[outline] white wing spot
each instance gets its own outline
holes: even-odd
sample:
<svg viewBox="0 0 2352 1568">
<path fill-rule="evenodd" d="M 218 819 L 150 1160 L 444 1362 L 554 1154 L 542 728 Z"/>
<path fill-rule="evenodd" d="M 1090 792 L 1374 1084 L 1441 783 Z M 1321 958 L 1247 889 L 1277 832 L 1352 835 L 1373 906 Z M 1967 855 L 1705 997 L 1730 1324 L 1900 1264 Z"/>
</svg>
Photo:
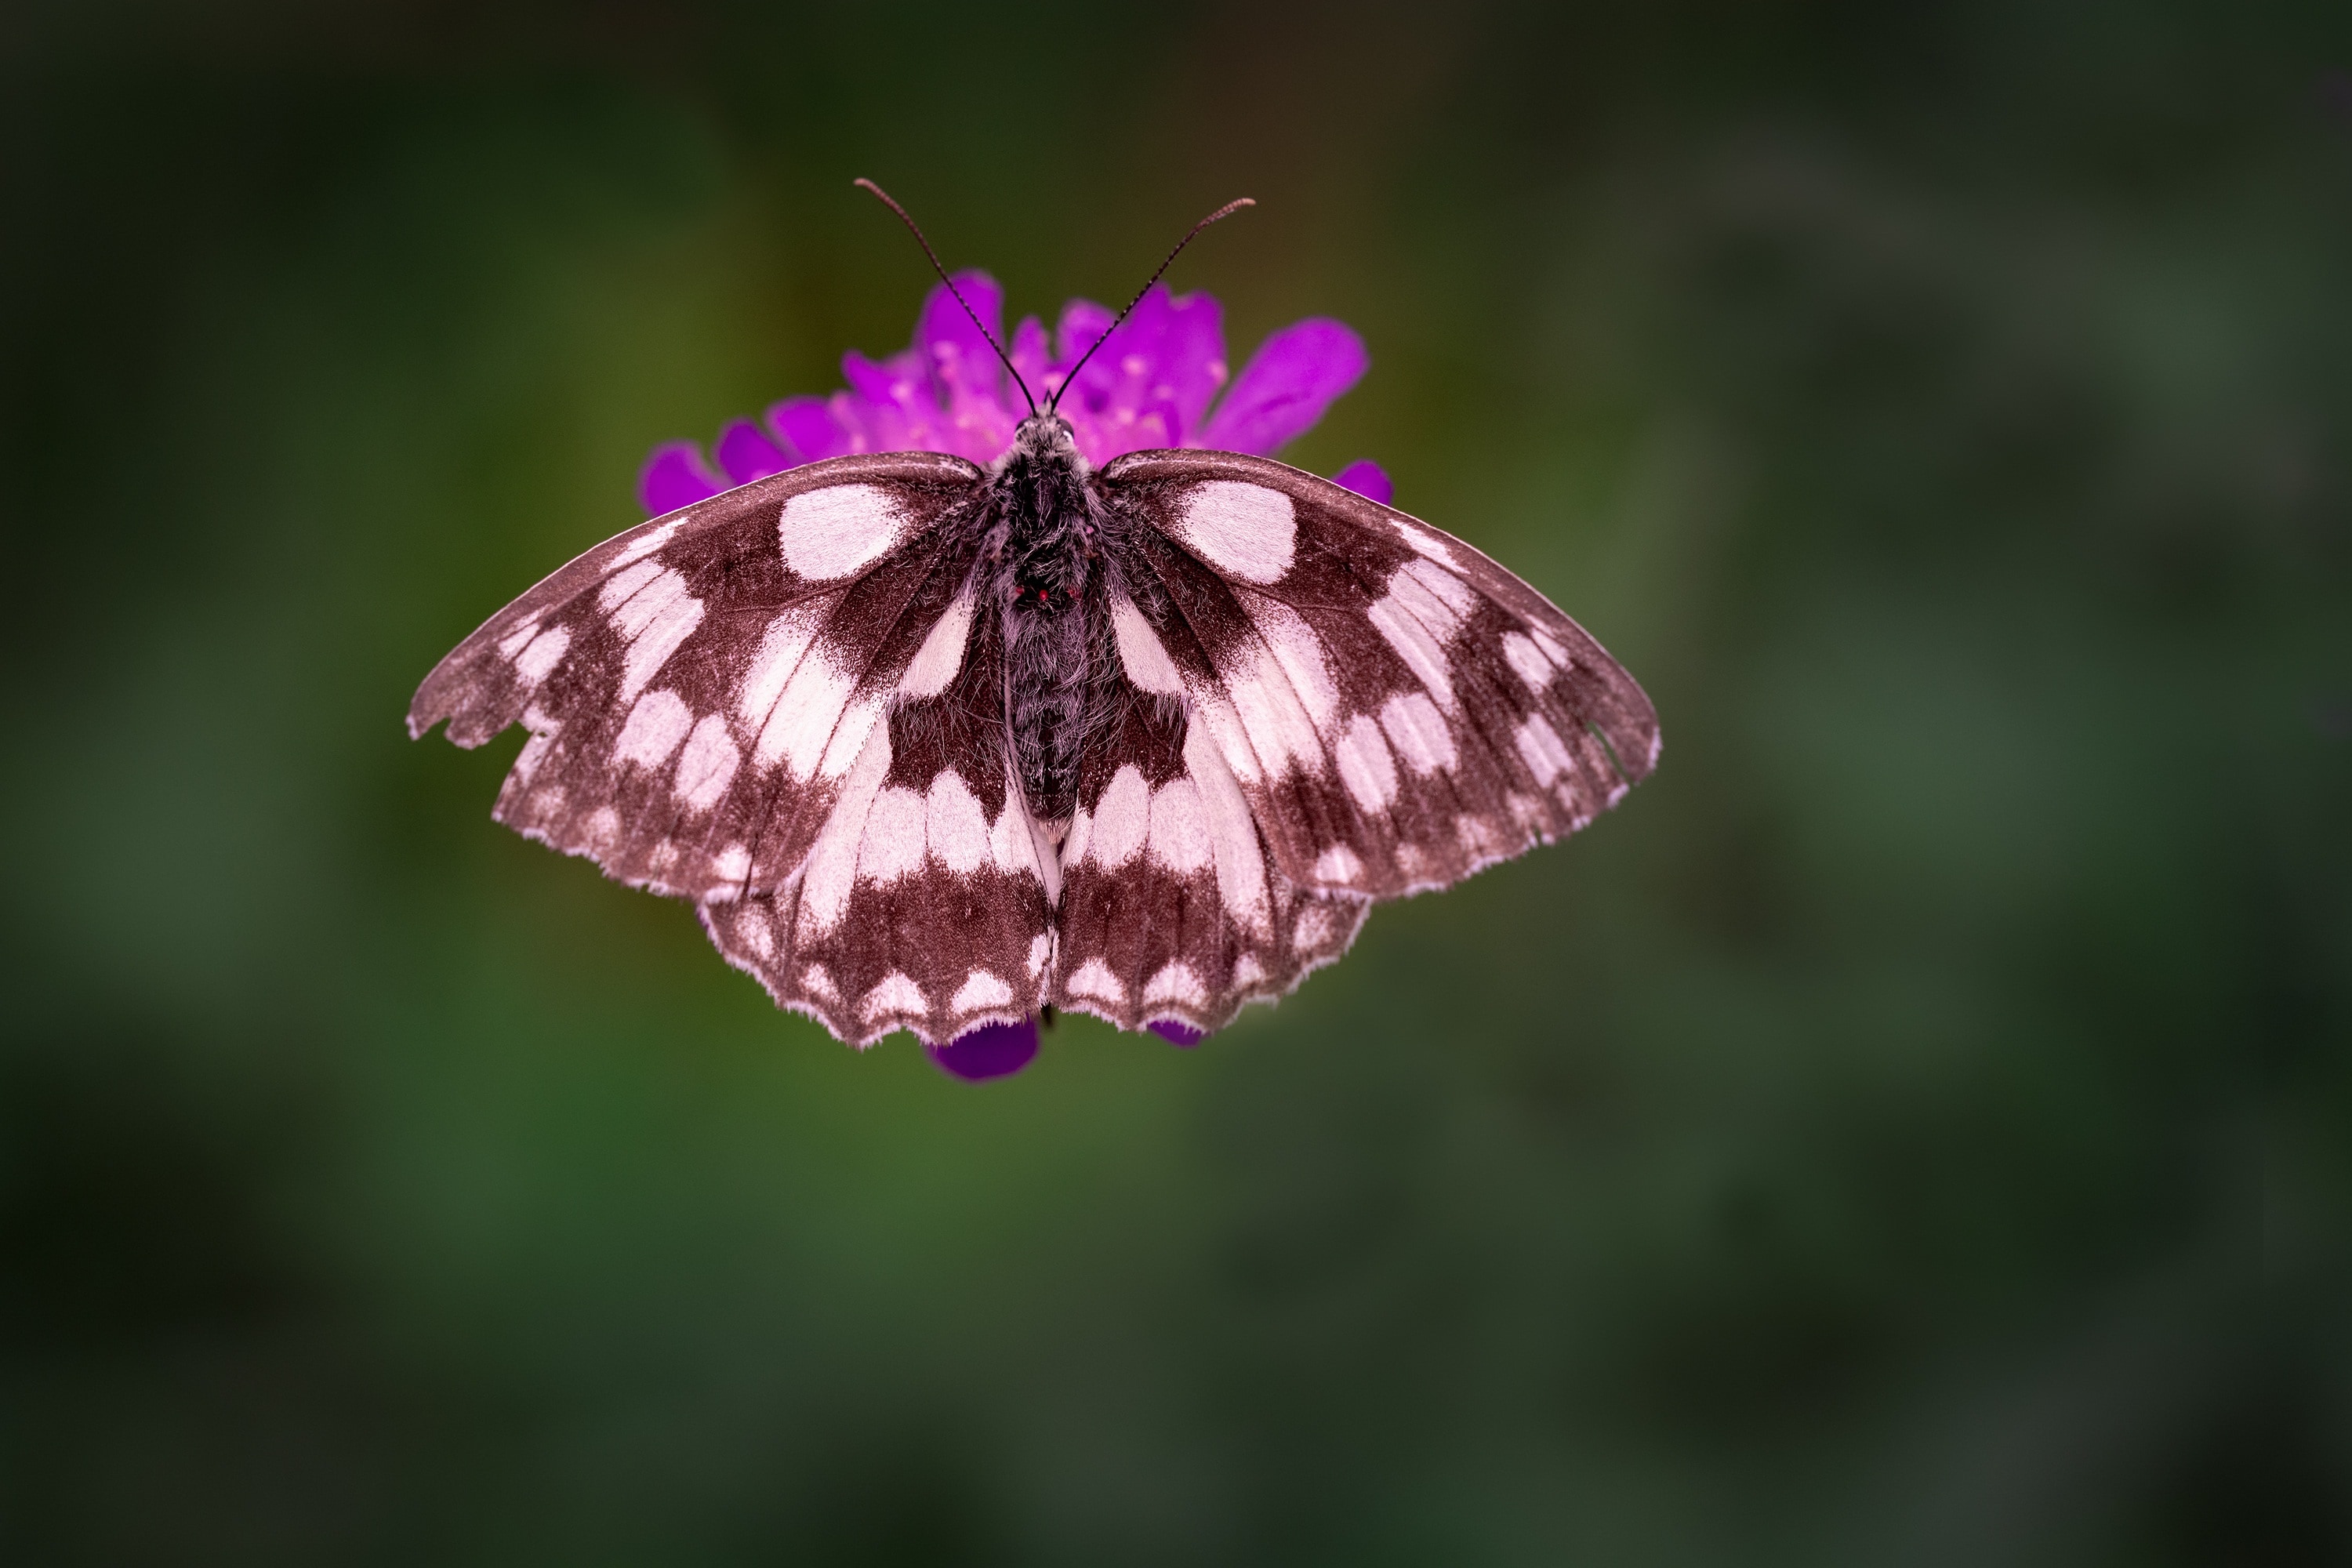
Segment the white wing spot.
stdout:
<svg viewBox="0 0 2352 1568">
<path fill-rule="evenodd" d="M 1235 963 L 1232 976 L 1232 984 L 1237 988 L 1256 984 L 1267 979 L 1267 973 L 1254 953 L 1243 953 Z"/>
<path fill-rule="evenodd" d="M 1517 632 L 1506 632 L 1501 640 L 1506 659 L 1531 693 L 1540 694 L 1547 687 L 1553 672 L 1551 664 L 1530 638 Z"/>
<path fill-rule="evenodd" d="M 1407 562 L 1390 580 L 1390 593 L 1399 598 L 1441 642 L 1459 633 L 1475 605 L 1475 595 L 1469 587 L 1453 574 L 1425 559 Z"/>
<path fill-rule="evenodd" d="M 617 700 L 630 701 L 656 675 L 700 623 L 705 613 L 703 605 L 688 592 L 687 581 L 676 572 L 665 572 L 613 613 L 613 626 L 631 643 L 624 661 L 624 672 Z"/>
<path fill-rule="evenodd" d="M 608 614 L 616 610 L 646 584 L 661 574 L 664 569 L 658 562 L 641 561 L 614 574 L 599 587 L 598 601 L 600 607 Z"/>
<path fill-rule="evenodd" d="M 1319 735 L 1296 693 L 1285 667 L 1275 654 L 1262 647 L 1251 647 L 1230 674 L 1225 685 L 1265 773 L 1277 776 L 1294 759 L 1310 772 L 1321 772 L 1325 761 Z"/>
<path fill-rule="evenodd" d="M 1027 960 L 1028 972 L 1033 980 L 1041 975 L 1051 955 L 1052 942 L 1048 934 L 1041 932 L 1033 938 Z"/>
<path fill-rule="evenodd" d="M 1175 1002 L 1197 1007 L 1206 1005 L 1207 989 L 1201 978 L 1189 964 L 1181 961 L 1175 961 L 1163 967 L 1146 985 L 1143 997 L 1146 1004 Z"/>
<path fill-rule="evenodd" d="M 838 992 L 827 970 L 823 965 L 812 964 L 805 968 L 801 977 L 801 989 L 824 1001 L 837 1005 L 839 1001 Z"/>
<path fill-rule="evenodd" d="M 1341 779 L 1360 807 L 1368 813 L 1385 810 L 1396 799 L 1398 778 L 1394 760 L 1376 721 L 1368 714 L 1357 714 L 1333 745 Z"/>
<path fill-rule="evenodd" d="M 1389 594 L 1370 607 L 1367 615 L 1395 652 L 1431 693 L 1450 709 L 1454 704 L 1454 695 L 1444 651 L 1420 619 L 1401 601 L 1393 586 Z"/>
<path fill-rule="evenodd" d="M 1210 867 L 1213 858 L 1211 838 L 1198 788 L 1190 778 L 1177 778 L 1155 791 L 1151 798 L 1149 845 L 1152 858 L 1177 874 L 1189 875 Z"/>
<path fill-rule="evenodd" d="M 751 870 L 751 858 L 749 848 L 741 843 L 731 843 L 720 850 L 712 859 L 712 868 L 718 878 L 726 881 L 740 882 L 748 878 Z"/>
<path fill-rule="evenodd" d="M 1475 857 L 1491 856 L 1500 852 L 1503 843 L 1493 824 L 1486 818 L 1475 815 L 1465 814 L 1457 816 L 1455 825 L 1457 840 L 1465 852 Z"/>
<path fill-rule="evenodd" d="M 772 709 L 756 746 L 756 756 L 763 766 L 782 760 L 795 778 L 805 779 L 812 776 L 855 686 L 855 675 L 838 669 L 820 647 L 799 662 Z"/>
<path fill-rule="evenodd" d="M 811 932 L 821 934 L 836 925 L 845 911 L 852 890 L 860 846 L 871 805 L 889 769 L 891 751 L 886 731 L 877 734 L 844 784 L 832 811 L 824 822 L 805 864 L 801 903 L 801 921 Z"/>
<path fill-rule="evenodd" d="M 1075 866 L 1085 858 L 1091 840 L 1092 814 L 1081 805 L 1076 808 L 1066 829 L 1059 848 L 1059 863 L 1065 866 Z"/>
<path fill-rule="evenodd" d="M 1220 685 L 1210 684 L 1194 694 L 1194 704 L 1187 724 L 1188 735 L 1199 731 L 1211 739 L 1234 777 L 1240 783 L 1256 784 L 1263 775 L 1261 762 L 1239 711 Z"/>
<path fill-rule="evenodd" d="M 919 985 L 906 973 L 894 972 L 873 987 L 860 1003 L 860 1016 L 865 1022 L 872 1024 L 886 1016 L 921 1016 L 929 1013 L 929 1004 Z"/>
<path fill-rule="evenodd" d="M 509 771 L 519 784 L 527 784 L 543 762 L 548 752 L 552 749 L 555 738 L 552 733 L 536 732 L 530 735 Z"/>
<path fill-rule="evenodd" d="M 958 772 L 949 768 L 936 775 L 926 796 L 925 832 L 929 853 L 952 872 L 970 873 L 979 868 L 990 857 L 989 826 L 982 806 Z"/>
<path fill-rule="evenodd" d="M 1570 753 L 1552 727 L 1541 714 L 1532 714 L 1515 731 L 1516 746 L 1539 787 L 1548 787 L 1572 765 Z"/>
<path fill-rule="evenodd" d="M 887 699 L 885 693 L 870 692 L 844 707 L 837 727 L 820 761 L 818 773 L 824 777 L 836 777 L 847 771 L 862 753 L 866 739 L 883 716 Z"/>
<path fill-rule="evenodd" d="M 1310 902 L 1300 911 L 1294 924 L 1292 941 L 1294 948 L 1311 950 L 1323 947 L 1330 942 L 1335 932 L 1331 912 L 1323 904 Z"/>
<path fill-rule="evenodd" d="M 1291 606 L 1272 599 L 1250 595 L 1244 605 L 1317 728 L 1328 729 L 1338 712 L 1339 694 L 1329 670 L 1322 641 L 1310 626 Z"/>
<path fill-rule="evenodd" d="M 816 635 L 822 617 L 813 602 L 805 602 L 784 611 L 770 623 L 740 689 L 738 707 L 748 734 L 761 735 L 778 702 Z M 775 757 L 765 753 L 763 742 L 762 764 L 772 764 Z"/>
<path fill-rule="evenodd" d="M 1461 563 L 1452 547 L 1452 542 L 1439 531 L 1403 515 L 1391 512 L 1391 520 L 1399 536 L 1406 545 L 1423 556 L 1456 570 L 1460 570 Z"/>
<path fill-rule="evenodd" d="M 1104 791 L 1094 812 L 1089 847 L 1095 861 L 1109 868 L 1127 864 L 1142 849 L 1150 832 L 1150 790 L 1139 770 L 1129 764 L 1119 767 Z"/>
<path fill-rule="evenodd" d="M 659 769 L 686 739 L 693 722 L 692 713 L 679 695 L 667 689 L 646 693 L 630 710 L 614 742 L 613 754 L 615 763 L 628 763 L 648 769 Z"/>
<path fill-rule="evenodd" d="M 617 812 L 612 806 L 599 806 L 590 815 L 583 826 L 586 837 L 591 845 L 599 848 L 608 847 L 617 839 L 620 830 L 620 823 Z"/>
<path fill-rule="evenodd" d="M 963 665 L 974 608 L 974 597 L 968 590 L 958 596 L 931 628 L 898 685 L 899 691 L 910 697 L 935 697 L 945 691 Z"/>
<path fill-rule="evenodd" d="M 1219 893 L 1230 918 L 1244 929 L 1268 933 L 1270 915 L 1265 869 L 1255 821 L 1226 762 L 1203 726 L 1189 726 L 1182 750 L 1188 771 L 1197 787 L 1212 845 Z"/>
<path fill-rule="evenodd" d="M 1065 981 L 1065 988 L 1070 994 L 1087 996 L 1116 1005 L 1124 1005 L 1127 998 L 1126 987 L 1100 958 L 1089 958 Z"/>
<path fill-rule="evenodd" d="M 880 558 L 898 542 L 907 521 L 887 492 L 875 485 L 835 485 L 803 492 L 785 501 L 779 518 L 779 540 L 783 561 L 799 577 L 824 582 L 851 575 Z"/>
<path fill-rule="evenodd" d="M 916 871 L 925 857 L 926 798 L 900 785 L 880 789 L 867 813 L 858 856 L 857 876 L 861 879 L 884 884 Z"/>
<path fill-rule="evenodd" d="M 1364 868 L 1362 861 L 1351 848 L 1344 845 L 1334 845 L 1325 849 L 1318 858 L 1313 868 L 1313 874 L 1318 881 L 1354 885 L 1360 878 Z"/>
<path fill-rule="evenodd" d="M 1447 721 L 1427 697 L 1418 693 L 1403 693 L 1391 698 L 1381 710 L 1381 723 L 1394 749 L 1414 773 L 1424 775 L 1453 769 L 1458 763 L 1458 755 Z"/>
<path fill-rule="evenodd" d="M 1120 659 L 1128 679 L 1140 689 L 1170 696 L 1181 696 L 1185 689 L 1181 677 L 1158 637 L 1129 598 L 1115 595 L 1112 599 L 1112 620 Z"/>
<path fill-rule="evenodd" d="M 515 658 L 515 668 L 524 679 L 534 685 L 543 680 L 554 669 L 568 649 L 571 635 L 569 628 L 560 626 L 545 628 Z"/>
<path fill-rule="evenodd" d="M 735 917 L 734 927 L 737 936 L 752 953 L 763 963 L 773 958 L 774 947 L 772 929 L 764 910 L 757 903 L 747 903 L 740 908 Z"/>
<path fill-rule="evenodd" d="M 724 717 L 711 713 L 698 722 L 688 738 L 678 764 L 675 784 L 676 793 L 690 810 L 707 811 L 723 796 L 740 767 L 740 752 L 730 735 Z"/>
<path fill-rule="evenodd" d="M 677 572 L 663 569 L 657 562 L 646 561 L 607 584 L 608 589 L 636 572 L 650 571 L 653 574 L 627 598 L 611 606 L 610 620 L 621 637 L 633 640 L 640 636 L 689 588 L 686 579 Z"/>
<path fill-rule="evenodd" d="M 674 520 L 651 528 L 617 552 L 608 567 L 616 570 L 641 560 L 665 546 L 676 533 L 682 520 Z"/>
<path fill-rule="evenodd" d="M 1288 574 L 1294 560 L 1297 531 L 1294 501 L 1286 492 L 1248 481 L 1212 480 L 1195 487 L 1181 502 L 1181 510 L 1170 531 L 1209 565 L 1229 575 L 1262 584 L 1277 582 Z"/>
<path fill-rule="evenodd" d="M 956 1014 L 965 1014 L 1008 1005 L 1013 999 L 1012 988 L 1001 978 L 986 969 L 974 969 L 950 1002 L 950 1012 Z"/>
<path fill-rule="evenodd" d="M 497 646 L 501 656 L 510 660 L 516 658 L 541 629 L 541 623 L 535 616 L 524 619 L 519 626 L 499 640 Z"/>
<path fill-rule="evenodd" d="M 991 860 L 998 869 L 1008 874 L 1036 873 L 1034 842 L 1024 813 L 1016 797 L 1008 790 L 1004 805 L 990 827 Z"/>
</svg>

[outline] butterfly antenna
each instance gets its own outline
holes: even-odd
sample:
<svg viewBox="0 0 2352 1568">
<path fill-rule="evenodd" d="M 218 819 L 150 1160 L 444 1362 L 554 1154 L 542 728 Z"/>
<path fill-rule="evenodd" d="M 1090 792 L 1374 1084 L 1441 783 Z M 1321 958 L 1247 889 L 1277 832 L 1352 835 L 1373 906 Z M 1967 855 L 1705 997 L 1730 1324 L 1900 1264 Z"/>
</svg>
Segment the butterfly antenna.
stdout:
<svg viewBox="0 0 2352 1568">
<path fill-rule="evenodd" d="M 1170 268 L 1185 247 L 1205 228 L 1241 209 L 1257 205 L 1253 198 L 1240 198 L 1229 203 L 1200 220 L 1176 246 L 1136 296 L 1095 342 L 1049 396 L 1047 412 L 1056 412 L 1060 396 L 1076 382 L 1078 373 Z"/>
<path fill-rule="evenodd" d="M 869 179 L 859 177 L 853 184 L 867 190 L 893 211 L 912 234 L 941 279 L 972 323 L 989 343 L 1022 391 L 1033 418 L 1038 413 L 1037 406 L 1024 379 L 1002 346 L 988 331 L 958 289 L 913 219 L 898 202 Z"/>
</svg>

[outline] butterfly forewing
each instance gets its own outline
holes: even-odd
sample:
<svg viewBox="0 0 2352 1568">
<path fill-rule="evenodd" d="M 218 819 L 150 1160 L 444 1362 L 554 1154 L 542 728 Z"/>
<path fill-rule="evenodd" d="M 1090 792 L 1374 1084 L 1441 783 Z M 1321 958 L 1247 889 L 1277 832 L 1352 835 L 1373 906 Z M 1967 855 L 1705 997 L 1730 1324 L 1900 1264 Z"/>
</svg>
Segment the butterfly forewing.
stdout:
<svg viewBox="0 0 2352 1568">
<path fill-rule="evenodd" d="M 1444 886 L 1482 867 L 1582 827 L 1655 764 L 1655 713 L 1637 684 L 1574 623 L 1517 577 L 1440 531 L 1277 462 L 1225 453 L 1150 452 L 1118 459 L 1103 474 L 1106 491 L 1150 528 L 1129 564 L 1139 627 L 1120 646 L 1130 666 L 1163 664 L 1240 784 L 1278 871 L 1297 885 L 1379 898 Z"/>
<path fill-rule="evenodd" d="M 531 733 L 499 799 L 498 818 L 559 848 L 593 857 L 617 879 L 699 900 L 762 888 L 791 875 L 851 767 L 886 687 L 919 648 L 929 605 L 947 602 L 930 535 L 937 521 L 978 489 L 979 472 L 959 459 L 919 453 L 817 464 L 742 488 L 620 535 L 564 567 L 489 620 L 432 671 L 410 708 L 409 729 L 418 735 L 446 717 L 453 742 L 476 746 L 518 721 Z"/>
</svg>

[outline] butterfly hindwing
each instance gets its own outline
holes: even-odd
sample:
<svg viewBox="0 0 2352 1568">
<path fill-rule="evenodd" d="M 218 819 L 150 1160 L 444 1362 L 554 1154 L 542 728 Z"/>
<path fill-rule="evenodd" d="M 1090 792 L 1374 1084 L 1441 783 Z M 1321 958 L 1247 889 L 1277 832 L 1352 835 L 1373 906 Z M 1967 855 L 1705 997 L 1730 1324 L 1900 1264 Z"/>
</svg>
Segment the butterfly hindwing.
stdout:
<svg viewBox="0 0 2352 1568">
<path fill-rule="evenodd" d="M 1260 828 L 1218 748 L 1179 700 L 1121 679 L 1111 688 L 1111 712 L 1080 774 L 1078 807 L 1063 845 L 1054 1004 L 1066 1010 L 1088 1012 L 1130 1030 L 1168 1018 L 1207 1031 L 1222 1027 L 1246 1001 L 1284 994 L 1308 971 L 1344 953 L 1369 907 L 1369 900 L 1298 889 L 1273 867 Z M 1114 616 L 1132 615 L 1114 599 Z"/>
<path fill-rule="evenodd" d="M 1655 765 L 1658 731 L 1654 710 L 1639 687 L 1591 637 L 1533 589 L 1459 540 L 1328 482 L 1270 460 L 1213 451 L 1133 453 L 1105 468 L 1104 492 L 1141 524 L 1127 561 L 1135 619 L 1121 637 L 1122 662 L 1181 692 L 1246 796 L 1277 872 L 1300 887 L 1381 899 L 1446 885 L 1485 866 L 1581 828 Z"/>
<path fill-rule="evenodd" d="M 963 625 L 968 650 L 940 689 L 903 699 L 870 731 L 800 871 L 777 889 L 702 906 L 705 927 L 730 960 L 757 976 L 781 1005 L 812 1015 L 843 1039 L 863 1045 L 901 1026 L 938 1042 L 985 1022 L 1018 1020 L 1038 1007 L 1054 952 L 1049 887 L 1055 880 L 1054 859 L 1008 771 L 1003 725 L 1002 626 L 992 616 L 941 621 L 950 630 Z"/>
</svg>

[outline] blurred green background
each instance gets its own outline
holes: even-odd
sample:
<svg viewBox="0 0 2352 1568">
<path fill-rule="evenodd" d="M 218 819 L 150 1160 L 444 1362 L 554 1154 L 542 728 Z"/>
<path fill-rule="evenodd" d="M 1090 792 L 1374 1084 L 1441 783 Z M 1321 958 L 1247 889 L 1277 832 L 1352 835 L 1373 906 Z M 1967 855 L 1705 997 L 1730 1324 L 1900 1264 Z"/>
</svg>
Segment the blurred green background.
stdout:
<svg viewBox="0 0 2352 1568">
<path fill-rule="evenodd" d="M 2352 940 L 2352 48 L 2339 7 L 1985 5 L 872 6 L 220 4 L 16 5 L 0 23 L 0 438 L 8 531 L 5 1047 L 0 1047 L 0 1551 L 17 1563 L 2147 1563 L 2305 1562 L 2351 1549 L 2352 1342 L 2343 1305 Z M 1263 204 L 1190 251 L 1173 279 L 1222 298 L 1234 354 L 1302 314 L 1354 323 L 1375 367 L 1291 458 L 1387 464 L 1403 505 L 1498 555 L 1587 624 L 1654 693 L 1668 739 L 1658 775 L 1584 837 L 1374 917 L 1349 960 L 1191 1055 L 1075 1021 L 1024 1077 L 977 1089 L 944 1079 L 905 1036 L 856 1056 L 724 967 L 681 906 L 625 890 L 488 821 L 516 734 L 478 754 L 403 737 L 407 696 L 446 648 L 543 572 L 631 522 L 641 457 L 905 343 L 928 274 L 858 174 L 904 198 L 954 264 L 992 268 L 1020 313 L 1125 295 L 1194 216 L 1237 194 Z"/>
</svg>

